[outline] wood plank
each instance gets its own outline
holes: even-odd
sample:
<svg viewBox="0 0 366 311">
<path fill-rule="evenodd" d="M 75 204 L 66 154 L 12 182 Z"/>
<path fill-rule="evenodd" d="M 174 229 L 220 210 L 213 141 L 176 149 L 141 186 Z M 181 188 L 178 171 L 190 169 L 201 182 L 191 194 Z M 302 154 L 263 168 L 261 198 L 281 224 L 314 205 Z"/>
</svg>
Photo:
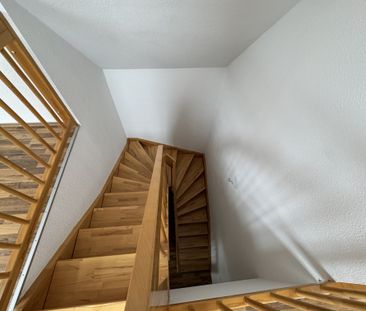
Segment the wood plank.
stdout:
<svg viewBox="0 0 366 311">
<path fill-rule="evenodd" d="M 178 206 L 177 216 L 182 216 L 188 213 L 192 212 L 196 210 L 205 207 L 207 204 L 206 195 L 205 193 L 201 193 L 195 197 L 188 202 L 182 205 Z"/>
<path fill-rule="evenodd" d="M 200 208 L 202 209 L 199 209 L 189 213 L 182 216 L 179 216 L 178 220 L 178 224 L 187 224 L 208 222 L 207 212 L 205 208 Z"/>
<path fill-rule="evenodd" d="M 140 174 L 139 172 L 132 168 L 122 163 L 121 163 L 119 167 L 119 169 L 118 176 L 120 177 L 138 181 L 144 182 L 146 183 L 150 183 L 150 179 Z"/>
<path fill-rule="evenodd" d="M 125 178 L 114 176 L 112 181 L 111 192 L 126 192 L 133 191 L 131 192 L 138 191 L 148 191 L 149 185 L 148 183 L 137 181 L 132 180 Z"/>
<path fill-rule="evenodd" d="M 146 150 L 152 160 L 154 161 L 155 159 L 156 154 L 158 145 L 143 144 L 144 149 Z"/>
<path fill-rule="evenodd" d="M 129 147 L 128 151 L 133 155 L 151 171 L 153 171 L 152 170 L 154 166 L 154 162 L 146 151 L 143 147 L 139 141 L 132 141 L 129 143 Z"/>
<path fill-rule="evenodd" d="M 193 224 L 187 224 L 179 225 L 178 228 L 178 235 L 179 237 L 192 236 L 204 235 L 208 235 L 208 227 L 207 223 L 195 223 Z"/>
<path fill-rule="evenodd" d="M 181 197 L 186 190 L 191 186 L 204 171 L 204 165 L 202 157 L 195 157 L 192 161 L 181 183 L 176 192 L 177 198 Z"/>
<path fill-rule="evenodd" d="M 304 310 L 323 311 L 330 311 L 333 309 L 319 306 L 315 304 L 310 303 L 298 300 L 281 294 L 274 293 L 270 293 L 270 294 L 275 300 L 287 305 L 288 305 L 300 310 Z"/>
<path fill-rule="evenodd" d="M 127 226 L 138 225 L 141 225 L 144 213 L 144 206 L 129 206 L 125 207 L 119 207 L 97 208 L 94 209 L 90 227 L 94 228 L 101 227 Z"/>
<path fill-rule="evenodd" d="M 89 305 L 74 307 L 66 308 L 48 309 L 49 311 L 53 310 L 54 311 L 101 311 L 123 311 L 125 307 L 125 301 L 116 301 L 118 302 L 114 302 L 102 304 L 97 304 Z"/>
<path fill-rule="evenodd" d="M 184 177 L 194 157 L 194 154 L 186 154 L 180 153 L 178 152 L 176 168 L 176 181 L 175 188 L 178 190 Z"/>
<path fill-rule="evenodd" d="M 180 207 L 189 201 L 202 192 L 206 189 L 205 178 L 203 174 L 201 174 L 201 175 L 187 190 L 181 197 L 179 197 L 177 202 L 178 208 Z"/>
<path fill-rule="evenodd" d="M 179 240 L 179 246 L 181 250 L 185 248 L 193 248 L 204 247 L 208 247 L 209 243 L 208 238 L 208 236 L 192 236 L 188 237 L 180 237 Z"/>
<path fill-rule="evenodd" d="M 49 291 L 46 299 L 45 308 L 55 308 L 76 306 L 88 304 L 108 302 L 118 300 L 123 300 L 126 296 L 135 259 L 135 254 L 120 255 L 75 259 L 58 261 L 54 273 Z"/>
<path fill-rule="evenodd" d="M 147 167 L 134 156 L 131 153 L 127 152 L 126 153 L 123 162 L 126 165 L 132 168 L 148 179 L 150 180 L 152 172 L 150 168 Z"/>
<path fill-rule="evenodd" d="M 105 193 L 104 196 L 102 207 L 109 207 L 130 206 L 143 205 L 145 204 L 148 192 L 146 191 L 138 191 L 136 192 L 117 192 Z"/>
<path fill-rule="evenodd" d="M 184 261 L 185 260 L 205 259 L 210 258 L 210 249 L 206 246 L 204 247 L 184 248 L 183 247 L 180 251 L 180 259 Z"/>
<path fill-rule="evenodd" d="M 255 309 L 261 311 L 275 311 L 278 310 L 272 307 L 255 300 L 249 297 L 245 297 L 244 300 L 246 303 L 246 304 Z"/>
<path fill-rule="evenodd" d="M 73 256 L 75 258 L 89 257 L 122 254 L 135 253 L 138 239 L 142 227 L 138 225 L 136 226 L 122 226 L 98 228 L 93 228 L 81 229 L 79 232 Z"/>
</svg>

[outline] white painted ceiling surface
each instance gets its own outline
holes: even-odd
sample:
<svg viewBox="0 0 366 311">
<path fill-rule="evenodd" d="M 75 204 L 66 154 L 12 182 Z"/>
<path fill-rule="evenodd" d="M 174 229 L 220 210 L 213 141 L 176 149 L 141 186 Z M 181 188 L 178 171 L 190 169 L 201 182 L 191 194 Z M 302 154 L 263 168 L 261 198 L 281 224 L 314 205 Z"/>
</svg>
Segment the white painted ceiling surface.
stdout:
<svg viewBox="0 0 366 311">
<path fill-rule="evenodd" d="M 67 1 L 53 0 L 15 0 L 21 5 L 95 63 L 104 69 L 145 68 L 210 67 L 226 66 L 256 39 L 297 3 L 300 0 L 71 0 Z"/>
</svg>

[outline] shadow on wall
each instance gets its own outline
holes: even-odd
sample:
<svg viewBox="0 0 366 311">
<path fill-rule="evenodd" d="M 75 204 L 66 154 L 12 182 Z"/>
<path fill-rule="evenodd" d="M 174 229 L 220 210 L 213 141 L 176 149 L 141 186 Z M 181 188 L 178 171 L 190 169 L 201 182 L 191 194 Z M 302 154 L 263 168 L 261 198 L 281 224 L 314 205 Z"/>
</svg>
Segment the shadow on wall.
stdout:
<svg viewBox="0 0 366 311">
<path fill-rule="evenodd" d="M 254 146 L 241 141 L 227 139 L 225 144 L 214 147 L 219 153 L 209 152 L 210 157 L 207 158 L 211 219 L 211 229 L 213 233 L 213 282 L 220 282 L 252 278 L 256 277 L 281 282 L 295 284 L 311 283 L 329 279 L 329 275 L 289 231 L 281 218 L 281 214 L 295 202 L 287 190 L 286 176 L 284 167 L 279 158 L 260 149 L 258 145 Z M 309 185 L 308 182 L 297 180 L 299 184 Z"/>
</svg>

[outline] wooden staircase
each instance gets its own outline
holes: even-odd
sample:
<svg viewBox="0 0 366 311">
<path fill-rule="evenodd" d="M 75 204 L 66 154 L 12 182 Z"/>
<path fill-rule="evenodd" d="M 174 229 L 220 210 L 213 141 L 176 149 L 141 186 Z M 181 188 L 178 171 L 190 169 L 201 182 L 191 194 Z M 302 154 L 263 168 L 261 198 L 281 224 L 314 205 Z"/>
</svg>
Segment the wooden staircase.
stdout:
<svg viewBox="0 0 366 311">
<path fill-rule="evenodd" d="M 208 204 L 204 157 L 202 154 L 178 150 L 176 153 L 176 164 L 173 170 L 173 190 L 174 196 L 175 218 L 176 225 L 175 230 L 176 241 L 175 245 L 171 245 L 170 256 L 170 288 L 177 288 L 209 284 L 211 283 L 211 266 Z"/>
<path fill-rule="evenodd" d="M 135 261 L 135 255 L 143 217 L 157 145 L 144 145 L 137 141 L 130 141 L 118 169 L 113 177 L 110 187 L 104 194 L 101 204 L 93 210 L 89 226 L 79 230 L 71 259 L 61 260 L 57 262 L 44 306 L 44 309 L 57 309 L 86 306 L 90 308 L 98 303 L 98 308 L 102 306 L 114 310 L 114 306 L 124 306 Z M 104 304 L 115 302 L 111 305 L 104 305 Z"/>
<path fill-rule="evenodd" d="M 135 139 L 129 139 L 118 166 L 113 173 L 98 203 L 94 205 L 86 224 L 79 228 L 72 247 L 72 256 L 59 258 L 55 264 L 53 272 L 42 307 L 36 309 L 56 310 L 124 310 L 131 285 L 134 271 L 136 265 L 139 240 L 142 234 L 144 217 L 146 217 L 147 199 L 153 187 L 152 175 L 156 165 L 155 159 L 159 144 Z M 174 196 L 173 205 L 176 232 L 173 249 L 168 250 L 171 255 L 169 272 L 170 288 L 174 288 L 207 284 L 211 283 L 210 271 L 211 265 L 210 258 L 209 223 L 204 162 L 203 154 L 185 151 L 165 145 L 162 155 L 169 158 L 169 165 L 160 166 L 166 177 L 165 185 L 170 187 Z M 21 307 L 21 303 L 17 310 L 34 310 L 34 308 Z M 167 192 L 161 194 L 166 196 Z"/>
</svg>

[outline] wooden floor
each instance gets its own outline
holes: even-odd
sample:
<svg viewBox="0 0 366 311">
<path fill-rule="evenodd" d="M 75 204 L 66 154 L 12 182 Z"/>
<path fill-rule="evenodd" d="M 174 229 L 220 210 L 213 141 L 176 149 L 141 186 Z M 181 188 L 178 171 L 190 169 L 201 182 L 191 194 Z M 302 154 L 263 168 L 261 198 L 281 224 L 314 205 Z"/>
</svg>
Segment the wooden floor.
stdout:
<svg viewBox="0 0 366 311">
<path fill-rule="evenodd" d="M 42 176 L 44 171 L 44 167 L 36 162 L 19 148 L 0 134 L 0 155 L 12 161 L 31 173 L 38 177 Z M 38 184 L 20 174 L 14 170 L 4 165 L 0 162 L 0 183 L 22 192 L 28 195 L 33 196 L 37 190 Z M 22 126 L 15 124 L 3 124 L 2 127 L 25 145 L 30 148 L 45 161 L 49 160 L 50 152 L 45 147 L 31 136 Z M 0 212 L 24 218 L 29 208 L 30 204 L 7 193 L 7 192 L 0 190 Z M 0 242 L 15 242 L 20 226 L 11 222 L 0 220 Z M 53 147 L 56 142 L 54 137 L 42 124 L 31 124 L 32 128 L 47 142 Z M 10 253 L 8 250 L 0 250 L 0 272 L 5 270 Z M 52 127 L 58 132 L 61 129 L 53 123 Z"/>
</svg>

